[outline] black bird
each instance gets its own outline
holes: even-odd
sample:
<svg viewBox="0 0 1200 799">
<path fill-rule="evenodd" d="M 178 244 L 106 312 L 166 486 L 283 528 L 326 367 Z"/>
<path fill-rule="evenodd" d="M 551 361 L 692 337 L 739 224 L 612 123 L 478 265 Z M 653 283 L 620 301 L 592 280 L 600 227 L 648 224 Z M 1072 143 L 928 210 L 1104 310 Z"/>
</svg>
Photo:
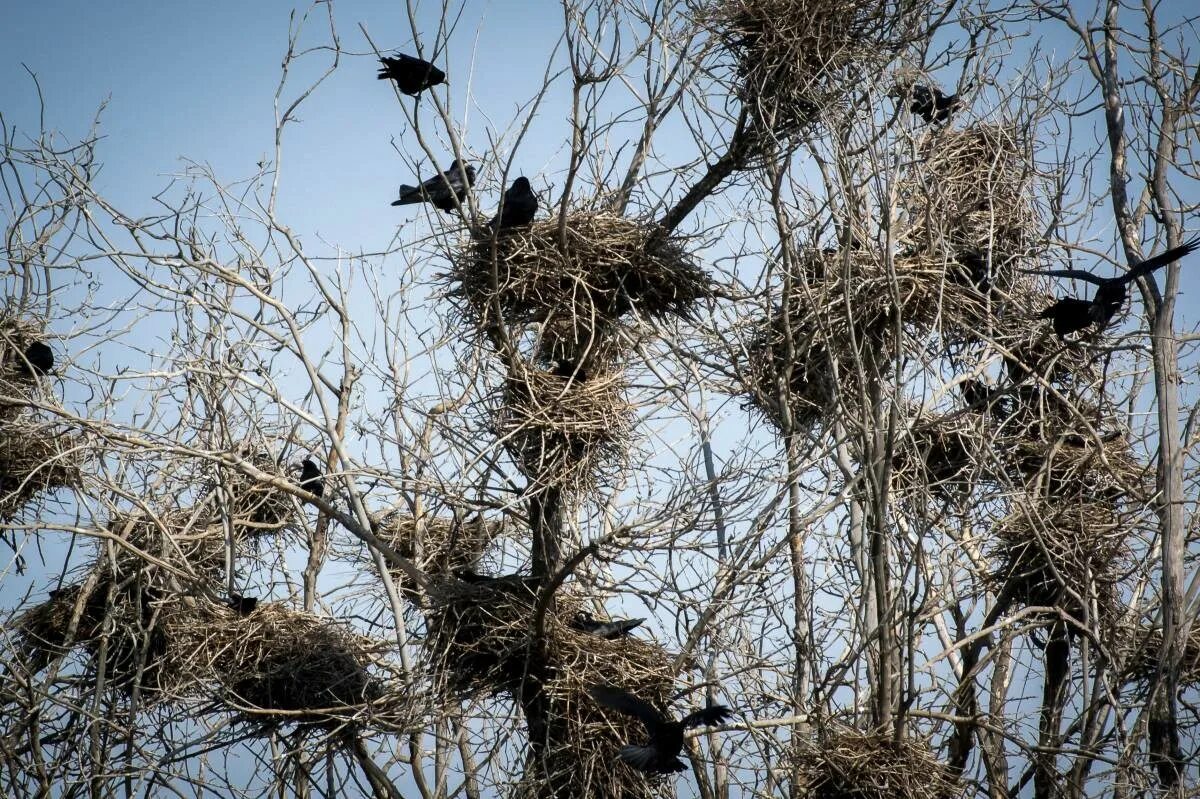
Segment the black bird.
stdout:
<svg viewBox="0 0 1200 799">
<path fill-rule="evenodd" d="M 1025 273 L 1084 280 L 1098 286 L 1095 296 L 1090 301 L 1073 298 L 1060 299 L 1040 314 L 1040 318 L 1053 319 L 1055 332 L 1061 335 L 1083 329 L 1094 323 L 1104 328 L 1120 310 L 1127 298 L 1129 284 L 1138 279 L 1191 253 L 1200 247 L 1200 236 L 1195 236 L 1179 246 L 1134 264 L 1125 274 L 1111 278 L 1103 278 L 1084 270 L 1071 269 L 1051 270 L 1021 270 Z"/>
<path fill-rule="evenodd" d="M 948 273 L 952 281 L 961 284 L 965 282 L 984 294 L 990 293 L 991 285 L 987 253 L 976 250 L 969 250 L 957 253 L 955 268 Z"/>
<path fill-rule="evenodd" d="M 381 66 L 377 77 L 382 80 L 391 79 L 395 81 L 400 91 L 407 95 L 414 96 L 426 89 L 444 82 L 446 74 L 431 63 L 402 53 L 389 57 L 385 56 L 380 58 Z"/>
<path fill-rule="evenodd" d="M 424 202 L 428 202 L 444 212 L 453 213 L 462 202 L 469 187 L 473 185 L 476 173 L 474 167 L 470 165 L 460 168 L 460 162 L 456 159 L 445 172 L 425 181 L 418 186 L 402 185 L 399 191 L 399 199 L 391 203 L 392 207 Z"/>
<path fill-rule="evenodd" d="M 523 176 L 516 178 L 510 187 L 504 194 L 500 212 L 488 223 L 492 231 L 527 225 L 532 222 L 538 208 L 538 197 L 532 190 L 529 180 Z"/>
<path fill-rule="evenodd" d="M 605 622 L 595 619 L 593 615 L 585 611 L 578 611 L 570 624 L 574 628 L 608 640 L 623 637 L 637 627 L 644 623 L 645 618 L 617 619 Z"/>
<path fill-rule="evenodd" d="M 961 105 L 961 100 L 958 94 L 946 96 L 938 87 L 931 88 L 922 84 L 913 84 L 908 88 L 908 93 L 911 98 L 910 111 L 919 116 L 928 124 L 933 122 L 944 123 Z"/>
<path fill-rule="evenodd" d="M 553 375 L 578 382 L 585 382 L 588 378 L 588 373 L 586 369 L 576 364 L 571 359 L 557 359 L 554 367 L 550 370 Z"/>
<path fill-rule="evenodd" d="M 464 567 L 453 570 L 453 575 L 464 582 L 475 585 L 487 585 L 511 592 L 521 589 L 530 594 L 536 594 L 541 584 L 541 579 L 537 577 L 524 575 L 501 575 L 497 576 L 483 575 L 468 567 Z"/>
<path fill-rule="evenodd" d="M 251 614 L 256 609 L 258 602 L 258 598 L 254 597 L 247 597 L 237 594 L 230 594 L 229 598 L 226 602 L 227 606 L 235 610 L 238 614 L 243 616 Z"/>
<path fill-rule="evenodd" d="M 47 374 L 53 369 L 54 361 L 53 352 L 49 346 L 40 341 L 33 341 L 26 348 L 23 354 L 23 358 L 18 359 L 17 369 L 21 374 L 31 376 L 38 374 Z"/>
<path fill-rule="evenodd" d="M 299 484 L 300 488 L 308 491 L 318 497 L 322 497 L 324 490 L 324 481 L 321 471 L 311 459 L 305 458 L 301 464 L 301 479 Z"/>
<path fill-rule="evenodd" d="M 678 721 L 670 720 L 648 703 L 619 688 L 598 685 L 589 687 L 589 692 L 599 703 L 639 719 L 644 724 L 650 739 L 646 745 L 625 745 L 620 751 L 620 758 L 638 770 L 650 773 L 665 773 L 685 771 L 687 766 L 677 758 L 683 747 L 685 729 L 692 727 L 722 724 L 731 714 L 730 708 L 719 705 L 712 705 L 692 712 Z"/>
</svg>

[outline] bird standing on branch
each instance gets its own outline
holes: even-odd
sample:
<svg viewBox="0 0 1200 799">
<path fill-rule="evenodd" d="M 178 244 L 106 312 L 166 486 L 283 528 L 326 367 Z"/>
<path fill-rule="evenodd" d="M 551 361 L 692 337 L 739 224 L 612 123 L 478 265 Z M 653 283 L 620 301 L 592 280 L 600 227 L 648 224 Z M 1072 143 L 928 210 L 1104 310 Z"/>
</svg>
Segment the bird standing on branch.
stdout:
<svg viewBox="0 0 1200 799">
<path fill-rule="evenodd" d="M 426 89 L 445 82 L 445 74 L 431 63 L 399 52 L 395 56 L 379 58 L 381 65 L 377 78 L 382 80 L 387 79 L 394 80 L 400 91 L 407 95 L 414 96 Z"/>
<path fill-rule="evenodd" d="M 322 473 L 316 464 L 310 458 L 305 458 L 301 464 L 301 477 L 299 485 L 301 489 L 308 491 L 318 497 L 322 497 L 324 490 L 324 482 Z"/>
<path fill-rule="evenodd" d="M 892 97 L 902 97 L 906 96 L 911 97 L 910 112 L 921 117 L 926 124 L 936 122 L 940 124 L 945 122 L 963 104 L 959 94 L 946 95 L 936 87 L 931 88 L 922 84 L 915 83 L 910 86 L 906 90 L 898 87 L 892 92 Z"/>
<path fill-rule="evenodd" d="M 461 204 L 469 188 L 473 185 L 476 173 L 474 167 L 470 165 L 461 166 L 459 161 L 455 160 L 445 172 L 422 182 L 419 186 L 404 185 L 400 187 L 398 200 L 391 203 L 392 207 L 424 202 L 428 202 L 444 212 L 453 213 Z"/>
<path fill-rule="evenodd" d="M 574 628 L 601 638 L 610 640 L 626 636 L 632 630 L 644 623 L 645 618 L 615 619 L 605 622 L 599 621 L 591 614 L 585 611 L 578 611 L 570 624 Z"/>
<path fill-rule="evenodd" d="M 1059 299 L 1040 314 L 1039 318 L 1052 320 L 1055 332 L 1061 337 L 1095 324 L 1104 329 L 1127 300 L 1128 285 L 1137 279 L 1150 275 L 1154 270 L 1167 265 L 1196 250 L 1200 245 L 1200 236 L 1195 236 L 1181 245 L 1134 264 L 1125 274 L 1111 278 L 1103 278 L 1084 270 L 1069 269 L 1053 270 L 1021 270 L 1025 273 L 1084 280 L 1098 286 L 1095 296 L 1090 300 L 1067 297 Z"/>
<path fill-rule="evenodd" d="M 516 178 L 508 190 L 504 194 L 501 207 L 498 213 L 489 223 L 489 227 L 494 231 L 515 227 L 528 225 L 532 222 L 538 208 L 538 197 L 532 190 L 529 180 L 523 176 Z"/>
<path fill-rule="evenodd" d="M 678 757 L 683 748 L 685 730 L 691 727 L 719 725 L 731 715 L 731 709 L 721 705 L 713 705 L 691 712 L 678 721 L 669 719 L 648 703 L 619 688 L 595 685 L 588 688 L 591 695 L 601 704 L 639 719 L 646 728 L 650 741 L 644 745 L 625 745 L 620 751 L 620 758 L 633 767 L 643 772 L 664 774 L 686 770 L 686 766 Z"/>
</svg>

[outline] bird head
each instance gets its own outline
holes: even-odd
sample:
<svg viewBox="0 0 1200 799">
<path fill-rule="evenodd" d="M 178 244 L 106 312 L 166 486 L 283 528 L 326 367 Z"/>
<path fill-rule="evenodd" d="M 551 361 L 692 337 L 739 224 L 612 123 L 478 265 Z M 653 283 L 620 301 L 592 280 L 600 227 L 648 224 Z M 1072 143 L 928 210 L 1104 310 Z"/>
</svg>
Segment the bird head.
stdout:
<svg viewBox="0 0 1200 799">
<path fill-rule="evenodd" d="M 528 193 L 532 191 L 530 182 L 526 176 L 520 176 L 514 180 L 509 190 L 510 192 L 517 193 Z"/>
</svg>

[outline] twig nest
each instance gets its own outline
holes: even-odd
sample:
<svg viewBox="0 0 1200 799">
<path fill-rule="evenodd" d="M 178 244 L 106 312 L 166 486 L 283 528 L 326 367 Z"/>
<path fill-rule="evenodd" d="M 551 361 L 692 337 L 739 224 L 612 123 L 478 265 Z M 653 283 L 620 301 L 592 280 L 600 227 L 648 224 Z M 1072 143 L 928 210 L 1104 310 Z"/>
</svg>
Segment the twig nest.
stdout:
<svg viewBox="0 0 1200 799">
<path fill-rule="evenodd" d="M 278 533 L 292 521 L 296 512 L 296 506 L 292 496 L 285 491 L 264 483 L 238 470 L 230 468 L 224 472 L 224 486 L 228 494 L 230 511 L 237 538 L 254 538 Z M 278 461 L 265 451 L 258 451 L 246 457 L 255 468 L 272 476 L 288 478 Z"/>
<path fill-rule="evenodd" d="M 1118 617 L 1116 587 L 1128 564 L 1127 538 L 1129 531 L 1128 523 L 1110 504 L 1099 502 L 1038 502 L 1028 498 L 1024 507 L 1019 508 L 993 528 L 995 540 L 991 547 L 996 569 L 987 577 L 995 592 L 1025 606 L 1057 608 L 1080 622 L 1110 621 Z"/>
<path fill-rule="evenodd" d="M 488 231 L 479 231 L 454 261 L 449 275 L 452 296 L 461 298 L 464 316 L 485 331 L 497 324 L 497 313 L 507 327 L 520 329 L 531 324 L 563 325 L 568 323 L 576 338 L 587 339 L 585 334 L 632 312 L 651 319 L 687 315 L 698 301 L 713 294 L 709 277 L 688 254 L 681 239 L 664 235 L 654 225 L 602 211 L 577 211 L 568 215 L 563 225 L 558 218 L 537 221 L 528 226 L 504 231 L 496 238 Z"/>
<path fill-rule="evenodd" d="M 444 575 L 466 568 L 473 568 L 493 542 L 504 534 L 506 525 L 503 520 L 494 520 L 477 517 L 460 519 L 435 516 L 427 516 L 417 519 L 400 507 L 377 516 L 373 521 L 373 530 L 380 539 L 387 543 L 399 554 L 414 561 L 422 571 L 429 574 Z"/>
<path fill-rule="evenodd" d="M 619 373 L 583 375 L 583 379 L 526 367 L 514 371 L 504 383 L 492 415 L 492 425 L 498 438 L 524 475 L 544 485 L 555 485 L 568 489 L 587 490 L 595 484 L 602 469 L 615 463 L 625 454 L 633 424 L 634 408 L 625 397 L 625 385 Z"/>
<path fill-rule="evenodd" d="M 89 456 L 82 439 L 66 431 L 62 426 L 46 423 L 23 415 L 0 421 L 0 522 L 11 520 L 20 509 L 41 493 L 78 485 L 81 480 L 82 466 Z"/>
<path fill-rule="evenodd" d="M 980 460 L 986 446 L 985 431 L 979 415 L 970 413 L 956 413 L 917 421 L 895 448 L 893 459 L 893 475 L 896 486 L 906 495 L 913 495 L 917 501 L 925 488 L 948 500 L 964 500 L 986 475 Z"/>
<path fill-rule="evenodd" d="M 930 131 L 921 143 L 918 162 L 902 178 L 899 192 L 908 222 L 901 235 L 902 241 L 916 249 L 942 253 L 991 252 L 993 261 L 1003 267 L 1013 259 L 1031 254 L 1040 230 L 1032 199 L 1031 187 L 1034 174 L 1031 144 L 1017 127 L 1007 125 L 981 124 L 966 128 Z"/>
<path fill-rule="evenodd" d="M 797 132 L 866 77 L 879 71 L 897 50 L 917 34 L 920 23 L 919 6 L 887 0 L 719 0 L 701 8 L 700 22 L 710 29 L 736 61 L 739 98 L 753 113 L 759 126 L 779 137 Z"/>
<path fill-rule="evenodd" d="M 1115 631 L 1114 648 L 1124 667 L 1125 672 L 1139 679 L 1148 680 L 1153 678 L 1162 664 L 1162 626 L 1153 626 L 1145 622 L 1128 622 L 1120 625 Z M 1179 680 L 1182 685 L 1200 685 L 1200 627 L 1193 625 L 1183 643 L 1183 657 L 1180 668 Z"/>
<path fill-rule="evenodd" d="M 219 518 L 214 518 L 209 508 L 200 507 L 173 509 L 155 514 L 142 511 L 114 514 L 106 524 L 107 531 L 121 541 L 115 545 L 116 562 L 121 573 L 143 570 L 156 582 L 162 579 L 157 566 L 144 559 L 143 554 L 164 562 L 186 574 L 193 574 L 202 580 L 219 576 L 224 567 L 226 539 L 225 530 Z"/>
<path fill-rule="evenodd" d="M 807 799 L 947 799 L 962 794 L 962 787 L 936 758 L 926 741 L 907 738 L 897 740 L 891 731 L 864 732 L 841 726 L 835 726 L 824 731 L 818 741 L 799 743 L 794 755 L 802 784 L 799 794 Z"/>
<path fill-rule="evenodd" d="M 35 378 L 25 365 L 24 354 L 31 343 L 43 340 L 44 334 L 45 322 L 33 318 L 8 315 L 0 312 L 0 395 L 9 394 L 18 396 L 28 395 Z M 20 411 L 20 405 L 16 404 L 11 405 L 0 402 L 0 419 L 11 416 Z"/>
</svg>

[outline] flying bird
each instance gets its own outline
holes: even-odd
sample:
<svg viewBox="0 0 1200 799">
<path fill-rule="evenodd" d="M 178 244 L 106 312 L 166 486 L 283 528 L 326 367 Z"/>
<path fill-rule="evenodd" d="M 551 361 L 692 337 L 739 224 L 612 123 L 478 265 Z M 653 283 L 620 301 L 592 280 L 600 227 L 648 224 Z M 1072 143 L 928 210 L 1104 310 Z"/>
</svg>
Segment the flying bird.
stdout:
<svg viewBox="0 0 1200 799">
<path fill-rule="evenodd" d="M 460 162 L 456 159 L 445 172 L 427 180 L 417 186 L 401 185 L 398 199 L 391 203 L 392 207 L 424 202 L 428 202 L 444 212 L 451 213 L 461 204 L 469 187 L 473 185 L 476 173 L 474 167 L 468 164 L 460 168 Z"/>
<path fill-rule="evenodd" d="M 53 352 L 49 346 L 40 341 L 33 341 L 26 347 L 22 358 L 18 358 L 17 369 L 20 374 L 31 376 L 48 373 L 53 369 L 54 361 Z"/>
<path fill-rule="evenodd" d="M 620 758 L 633 767 L 643 772 L 664 774 L 686 770 L 686 766 L 678 757 L 683 748 L 685 730 L 691 727 L 719 725 L 731 715 L 731 709 L 721 705 L 713 705 L 691 712 L 678 721 L 669 719 L 648 703 L 619 688 L 595 685 L 588 688 L 591 695 L 601 704 L 639 719 L 647 730 L 649 741 L 646 745 L 625 745 L 620 751 Z"/>
<path fill-rule="evenodd" d="M 256 609 L 258 602 L 258 598 L 254 597 L 246 597 L 239 594 L 230 594 L 229 598 L 226 602 L 227 606 L 235 610 L 238 614 L 243 616 L 251 614 Z"/>
<path fill-rule="evenodd" d="M 324 490 L 324 482 L 322 473 L 315 463 L 310 458 L 305 458 L 301 464 L 301 477 L 299 485 L 301 489 L 308 491 L 318 497 L 322 497 Z"/>
<path fill-rule="evenodd" d="M 1135 264 L 1125 273 L 1117 277 L 1103 278 L 1084 270 L 1071 269 L 1043 270 L 1029 269 L 1021 271 L 1026 273 L 1083 280 L 1097 285 L 1096 295 L 1089 301 L 1075 298 L 1062 298 L 1043 311 L 1038 317 L 1052 319 L 1055 331 L 1060 337 L 1095 324 L 1103 329 L 1121 309 L 1128 297 L 1128 285 L 1134 281 L 1193 252 L 1200 247 L 1200 236 L 1195 236 L 1182 244 Z"/>
<path fill-rule="evenodd" d="M 601 638 L 610 640 L 626 636 L 632 630 L 644 623 L 645 618 L 617 619 L 605 622 L 599 621 L 591 614 L 585 611 L 578 611 L 570 624 L 574 628 Z"/>
<path fill-rule="evenodd" d="M 538 197 L 532 190 L 529 180 L 523 176 L 516 178 L 504 195 L 499 213 L 489 222 L 489 226 L 493 231 L 527 225 L 532 222 L 538 208 Z"/>
<path fill-rule="evenodd" d="M 906 93 L 911 97 L 910 112 L 919 116 L 928 124 L 933 122 L 944 123 L 961 105 L 960 94 L 946 95 L 936 87 L 931 88 L 922 84 L 913 84 L 908 89 Z M 905 92 L 898 89 L 892 96 L 904 96 Z"/>
<path fill-rule="evenodd" d="M 399 52 L 395 56 L 379 58 L 381 65 L 377 78 L 381 80 L 388 79 L 394 80 L 400 91 L 407 95 L 414 96 L 426 89 L 444 82 L 446 74 L 431 63 Z"/>
</svg>

